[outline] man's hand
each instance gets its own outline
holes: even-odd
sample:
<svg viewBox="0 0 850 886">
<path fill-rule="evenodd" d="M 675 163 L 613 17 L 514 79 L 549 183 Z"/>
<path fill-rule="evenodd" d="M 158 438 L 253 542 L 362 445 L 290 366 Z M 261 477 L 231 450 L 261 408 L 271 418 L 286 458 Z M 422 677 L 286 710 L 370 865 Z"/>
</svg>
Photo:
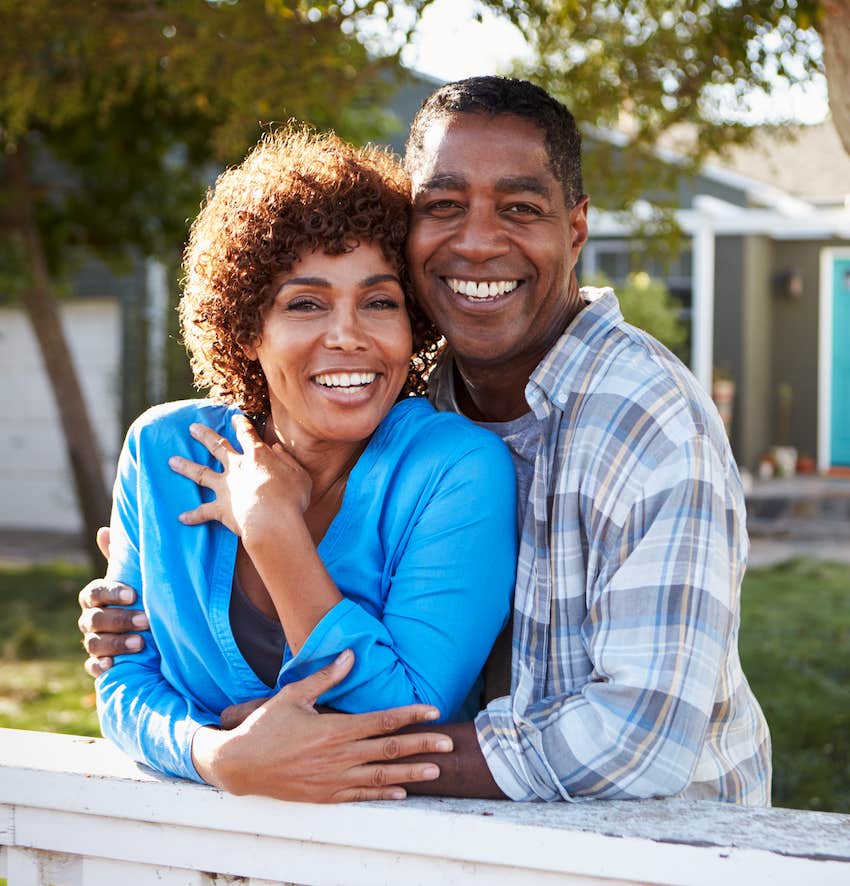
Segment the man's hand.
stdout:
<svg viewBox="0 0 850 886">
<path fill-rule="evenodd" d="M 104 579 L 96 579 L 88 584 L 80 591 L 79 601 L 82 612 L 77 624 L 83 635 L 83 645 L 89 655 L 84 667 L 90 676 L 95 677 L 112 667 L 114 655 L 137 652 L 144 647 L 144 639 L 136 632 L 149 629 L 148 619 L 144 611 L 115 608 L 116 604 L 125 606 L 133 604 L 136 599 L 136 591 L 127 585 Z"/>
<path fill-rule="evenodd" d="M 405 735 L 392 734 L 404 726 L 436 719 L 440 713 L 431 706 L 415 705 L 367 714 L 317 714 L 314 705 L 317 698 L 344 678 L 353 665 L 354 655 L 346 650 L 332 664 L 301 681 L 289 685 L 250 714 L 237 728 L 226 732 L 207 727 L 197 730 L 193 742 L 193 760 L 200 775 L 208 782 L 236 794 L 254 794 L 301 802 L 337 802 L 371 800 L 402 799 L 407 795 L 401 784 L 428 781 L 439 777 L 439 767 L 433 762 L 393 762 L 415 754 L 436 754 L 452 751 L 452 741 L 447 736 L 428 732 Z"/>
</svg>

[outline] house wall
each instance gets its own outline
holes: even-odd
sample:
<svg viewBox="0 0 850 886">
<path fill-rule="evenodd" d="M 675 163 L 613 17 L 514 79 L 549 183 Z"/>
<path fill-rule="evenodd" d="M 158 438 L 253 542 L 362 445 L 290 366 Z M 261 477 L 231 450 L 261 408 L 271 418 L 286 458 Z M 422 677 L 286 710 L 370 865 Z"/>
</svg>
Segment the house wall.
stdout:
<svg viewBox="0 0 850 886">
<path fill-rule="evenodd" d="M 0 527 L 78 532 L 82 526 L 75 499 L 71 470 L 65 451 L 59 418 L 35 339 L 26 316 L 20 308 L 0 308 L 0 412 L 4 417 L 0 434 Z M 121 441 L 120 410 L 120 362 L 121 330 L 120 309 L 118 299 L 85 298 L 63 303 L 61 311 L 70 347 L 99 440 L 105 475 L 110 486 Z"/>
<path fill-rule="evenodd" d="M 774 416 L 777 410 L 778 385 L 783 382 L 791 385 L 792 403 L 790 438 L 787 442 L 796 447 L 799 452 L 815 457 L 817 450 L 819 271 L 819 253 L 821 248 L 828 245 L 847 245 L 837 241 L 785 241 L 776 245 L 773 271 L 778 272 L 789 269 L 797 269 L 803 273 L 803 294 L 795 298 L 773 292 L 772 297 L 773 314 L 772 325 L 773 351 L 771 365 L 772 388 L 771 393 Z M 775 429 L 778 436 L 780 432 L 777 421 Z M 778 439 L 772 442 L 786 442 Z"/>
<path fill-rule="evenodd" d="M 734 403 L 730 438 L 737 460 L 743 464 L 740 444 L 742 417 L 741 405 L 744 398 L 741 359 L 742 355 L 743 315 L 742 281 L 743 277 L 743 245 L 740 237 L 717 237 L 715 243 L 715 289 L 713 350 L 715 374 L 727 375 L 736 381 L 736 395 Z"/>
</svg>

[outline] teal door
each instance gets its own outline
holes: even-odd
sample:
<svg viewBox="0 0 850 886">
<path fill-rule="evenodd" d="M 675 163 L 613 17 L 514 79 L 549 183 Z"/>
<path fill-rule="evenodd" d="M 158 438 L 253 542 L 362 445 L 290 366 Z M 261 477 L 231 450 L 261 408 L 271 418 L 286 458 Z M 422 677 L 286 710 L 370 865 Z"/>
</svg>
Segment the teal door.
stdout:
<svg viewBox="0 0 850 886">
<path fill-rule="evenodd" d="M 835 466 L 850 466 L 850 258 L 834 259 L 833 268 L 833 318 L 831 436 L 831 464 Z"/>
</svg>

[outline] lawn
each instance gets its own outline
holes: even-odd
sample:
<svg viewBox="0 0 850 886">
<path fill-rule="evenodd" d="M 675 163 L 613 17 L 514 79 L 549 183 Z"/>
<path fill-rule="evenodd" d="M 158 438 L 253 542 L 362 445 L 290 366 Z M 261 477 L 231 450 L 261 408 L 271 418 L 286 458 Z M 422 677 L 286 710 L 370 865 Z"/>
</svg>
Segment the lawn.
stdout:
<svg viewBox="0 0 850 886">
<path fill-rule="evenodd" d="M 740 649 L 744 668 L 770 723 L 774 750 L 774 805 L 850 813 L 850 566 L 797 560 L 770 569 L 750 571 L 744 584 Z M 84 674 L 76 622 L 78 611 L 75 594 L 88 578 L 83 568 L 57 564 L 45 567 L 0 571 L 0 727 L 98 735 L 91 680 Z"/>
</svg>

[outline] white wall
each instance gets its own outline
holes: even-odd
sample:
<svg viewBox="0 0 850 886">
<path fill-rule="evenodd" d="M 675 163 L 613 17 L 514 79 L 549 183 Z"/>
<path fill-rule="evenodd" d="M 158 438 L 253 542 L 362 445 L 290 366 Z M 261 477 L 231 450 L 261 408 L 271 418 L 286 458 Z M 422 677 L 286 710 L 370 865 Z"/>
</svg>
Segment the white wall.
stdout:
<svg viewBox="0 0 850 886">
<path fill-rule="evenodd" d="M 66 454 L 57 410 L 28 319 L 21 309 L 0 307 L 0 480 L 0 527 L 78 532 L 82 526 L 76 503 L 70 467 Z M 99 442 L 109 489 L 114 475 L 114 465 L 121 444 L 119 420 L 120 384 L 119 364 L 121 351 L 120 309 L 117 299 L 76 299 L 62 305 L 63 321 Z"/>
</svg>

